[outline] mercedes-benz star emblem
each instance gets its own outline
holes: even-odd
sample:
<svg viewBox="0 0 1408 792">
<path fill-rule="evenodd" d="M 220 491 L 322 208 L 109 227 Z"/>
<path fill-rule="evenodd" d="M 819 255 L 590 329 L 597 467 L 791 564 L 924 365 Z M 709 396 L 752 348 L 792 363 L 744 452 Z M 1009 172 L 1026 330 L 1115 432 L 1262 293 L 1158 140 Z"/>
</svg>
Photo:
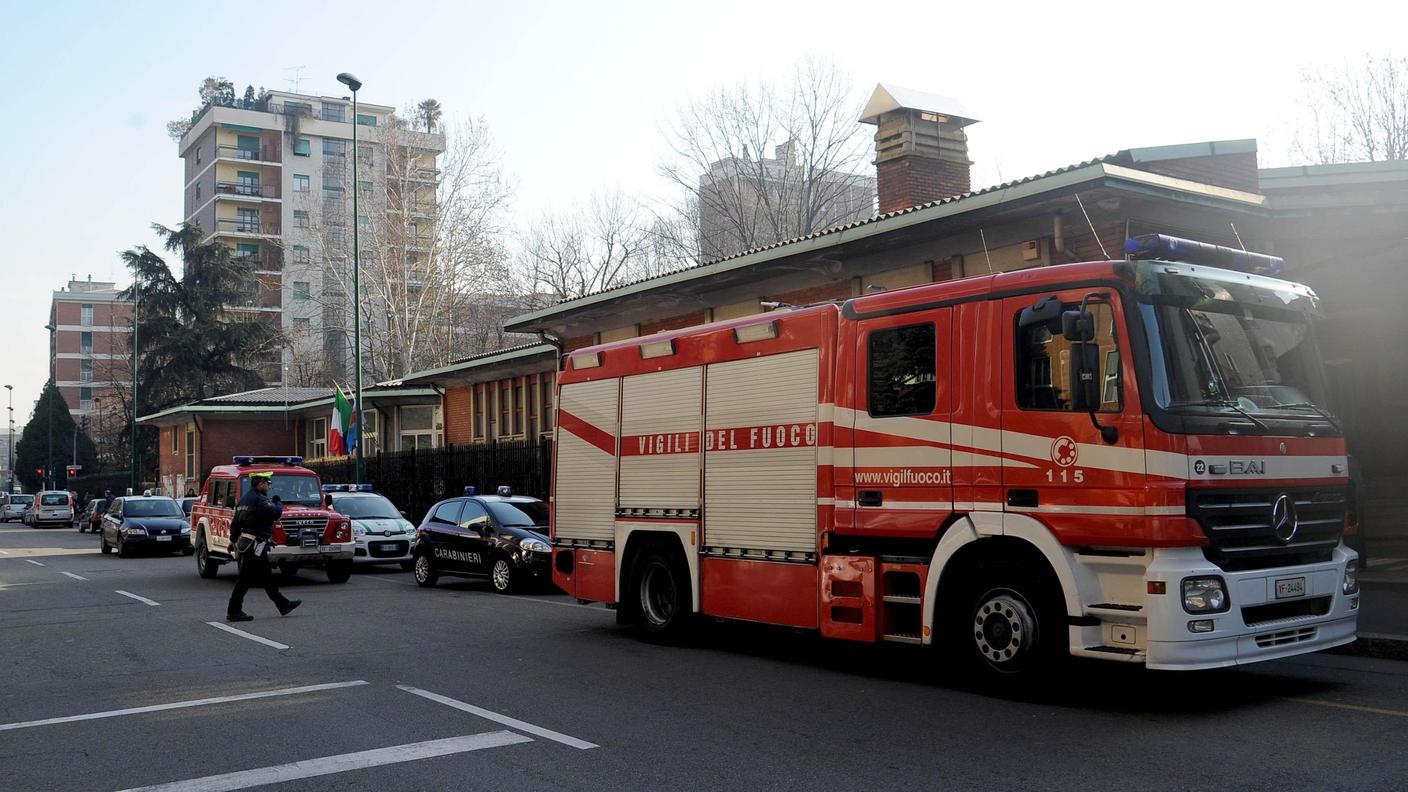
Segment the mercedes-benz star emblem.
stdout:
<svg viewBox="0 0 1408 792">
<path fill-rule="evenodd" d="M 1290 543 L 1295 537 L 1299 527 L 1293 497 L 1286 493 L 1282 493 L 1274 502 L 1272 510 L 1272 529 L 1277 538 L 1283 543 Z"/>
</svg>

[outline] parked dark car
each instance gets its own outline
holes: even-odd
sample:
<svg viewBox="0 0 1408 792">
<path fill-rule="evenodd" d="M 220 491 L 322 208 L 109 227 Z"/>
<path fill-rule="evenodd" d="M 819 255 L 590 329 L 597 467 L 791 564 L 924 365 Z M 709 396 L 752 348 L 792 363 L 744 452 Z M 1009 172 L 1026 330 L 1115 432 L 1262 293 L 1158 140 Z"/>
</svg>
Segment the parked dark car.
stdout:
<svg viewBox="0 0 1408 792">
<path fill-rule="evenodd" d="M 503 486 L 497 495 L 479 495 L 469 486 L 464 496 L 440 501 L 429 510 L 419 526 L 413 551 L 415 579 L 423 587 L 434 587 L 440 575 L 488 577 L 495 592 L 508 593 L 531 583 L 542 584 L 551 580 L 550 567 L 551 549 L 548 537 L 548 509 L 545 503 L 535 498 L 514 495 Z"/>
<path fill-rule="evenodd" d="M 100 497 L 91 500 L 87 505 L 75 518 L 77 530 L 81 532 L 90 531 L 97 533 L 101 531 L 104 514 L 104 499 Z"/>
<path fill-rule="evenodd" d="M 167 552 L 178 550 L 187 555 L 193 552 L 190 539 L 190 526 L 179 505 L 174 499 L 162 496 L 128 496 L 115 499 L 103 519 L 101 533 L 101 551 L 110 554 L 115 548 L 121 557 L 128 557 L 140 548 Z"/>
</svg>

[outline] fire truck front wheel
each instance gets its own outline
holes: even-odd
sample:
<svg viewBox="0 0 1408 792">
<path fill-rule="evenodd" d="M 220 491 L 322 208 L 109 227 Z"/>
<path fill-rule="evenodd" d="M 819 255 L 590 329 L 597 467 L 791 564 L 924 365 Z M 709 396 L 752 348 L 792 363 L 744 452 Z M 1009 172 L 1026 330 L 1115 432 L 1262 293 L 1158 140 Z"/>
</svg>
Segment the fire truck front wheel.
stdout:
<svg viewBox="0 0 1408 792">
<path fill-rule="evenodd" d="M 998 567 L 968 581 L 961 605 L 952 610 L 949 630 L 956 648 L 981 668 L 1000 676 L 1036 676 L 1054 671 L 1068 655 L 1059 584 L 1049 572 L 1022 567 Z"/>
<path fill-rule="evenodd" d="M 692 613 L 691 592 L 686 571 L 677 555 L 650 548 L 639 555 L 633 569 L 631 592 L 635 592 L 640 616 L 638 624 L 648 637 L 664 640 L 678 639 L 685 631 Z"/>
<path fill-rule="evenodd" d="M 202 578 L 213 578 L 217 576 L 220 563 L 210 559 L 204 533 L 196 539 L 195 557 L 198 575 Z"/>
</svg>

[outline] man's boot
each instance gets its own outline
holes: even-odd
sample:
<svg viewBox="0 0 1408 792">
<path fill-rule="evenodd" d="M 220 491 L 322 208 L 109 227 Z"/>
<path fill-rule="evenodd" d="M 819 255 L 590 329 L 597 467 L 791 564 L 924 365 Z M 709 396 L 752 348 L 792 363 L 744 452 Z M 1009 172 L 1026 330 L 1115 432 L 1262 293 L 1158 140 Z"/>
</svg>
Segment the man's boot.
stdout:
<svg viewBox="0 0 1408 792">
<path fill-rule="evenodd" d="M 301 599 L 295 599 L 291 600 L 287 600 L 284 604 L 277 606 L 281 616 L 286 616 L 301 604 Z"/>
<path fill-rule="evenodd" d="M 254 617 L 241 611 L 239 612 L 227 615 L 227 621 L 232 622 L 244 622 L 253 620 Z"/>
</svg>

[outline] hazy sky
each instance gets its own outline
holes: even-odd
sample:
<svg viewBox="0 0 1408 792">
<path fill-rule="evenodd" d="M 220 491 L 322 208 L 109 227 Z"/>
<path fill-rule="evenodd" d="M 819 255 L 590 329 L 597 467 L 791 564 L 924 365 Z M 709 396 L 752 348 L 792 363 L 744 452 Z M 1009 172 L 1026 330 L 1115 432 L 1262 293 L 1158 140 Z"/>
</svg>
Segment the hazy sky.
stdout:
<svg viewBox="0 0 1408 792">
<path fill-rule="evenodd" d="M 148 224 L 181 221 L 181 165 L 163 124 L 195 109 L 197 83 L 210 73 L 272 89 L 290 89 L 291 67 L 303 66 L 302 92 L 343 95 L 333 75 L 347 69 L 364 80 L 363 100 L 400 107 L 429 96 L 439 99 L 450 122 L 470 114 L 484 117 L 517 186 L 513 212 L 519 222 L 614 186 L 633 194 L 659 193 L 660 129 L 681 101 L 720 85 L 781 76 L 806 54 L 834 59 L 865 92 L 881 81 L 960 98 L 983 123 L 968 128 L 976 187 L 1028 175 L 1129 147 L 1226 138 L 1258 137 L 1264 164 L 1285 164 L 1298 106 L 1299 73 L 1306 66 L 1361 58 L 1366 51 L 1404 53 L 1405 7 L 1390 3 L 1044 3 L 709 2 L 306 2 L 176 3 L 0 0 L 0 111 L 0 172 L 5 184 L 0 229 L 10 244 L 0 264 L 0 312 L 5 326 L 4 383 L 14 384 L 17 432 L 46 380 L 48 295 L 74 275 L 126 281 L 117 252 L 153 240 Z"/>
</svg>

